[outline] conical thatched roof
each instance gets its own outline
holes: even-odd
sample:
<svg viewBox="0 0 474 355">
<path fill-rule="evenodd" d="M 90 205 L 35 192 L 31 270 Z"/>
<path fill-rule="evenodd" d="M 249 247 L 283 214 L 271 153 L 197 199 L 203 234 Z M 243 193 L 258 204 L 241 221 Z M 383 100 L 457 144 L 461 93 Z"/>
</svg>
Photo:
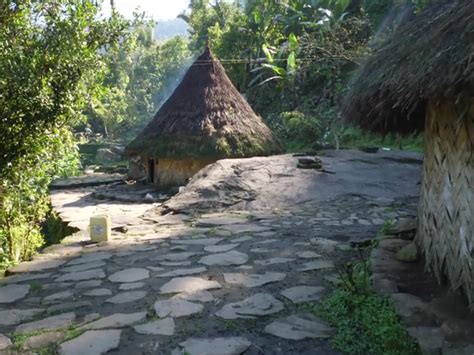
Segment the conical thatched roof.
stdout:
<svg viewBox="0 0 474 355">
<path fill-rule="evenodd" d="M 143 155 L 171 159 L 212 159 L 245 157 L 275 154 L 281 152 L 281 146 L 270 130 L 256 114 L 228 78 L 222 65 L 212 54 L 207 47 L 204 52 L 189 69 L 174 92 L 158 111 L 153 119 L 127 148 L 127 155 Z"/>
<path fill-rule="evenodd" d="M 356 122 L 364 128 L 382 132 L 395 131 L 406 133 L 423 129 L 426 101 L 447 98 L 454 100 L 458 99 L 460 94 L 466 94 L 471 97 L 474 91 L 474 0 L 442 0 L 426 10 L 414 19 L 403 24 L 397 29 L 391 39 L 369 58 L 354 78 L 352 88 L 347 97 L 344 109 L 346 119 Z"/>
</svg>

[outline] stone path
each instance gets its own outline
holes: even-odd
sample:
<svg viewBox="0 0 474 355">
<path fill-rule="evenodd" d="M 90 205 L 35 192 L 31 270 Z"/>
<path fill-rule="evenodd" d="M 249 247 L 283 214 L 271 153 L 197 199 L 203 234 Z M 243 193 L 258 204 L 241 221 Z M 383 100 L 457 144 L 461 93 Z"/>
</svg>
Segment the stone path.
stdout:
<svg viewBox="0 0 474 355">
<path fill-rule="evenodd" d="M 385 220 L 411 214 L 414 210 L 414 200 L 379 199 L 347 194 L 325 202 L 309 201 L 283 209 L 242 210 L 194 215 L 141 216 L 145 210 L 143 206 L 109 204 L 115 209 L 128 212 L 127 233 L 113 232 L 113 239 L 107 243 L 90 244 L 84 243 L 85 229 L 64 241 L 61 245 L 49 248 L 33 261 L 12 269 L 13 275 L 0 281 L 0 346 L 21 353 L 53 344 L 58 354 L 101 354 L 109 351 L 120 354 L 337 354 L 327 340 L 335 331 L 321 320 L 305 311 L 305 302 L 316 302 L 333 289 L 330 280 L 337 276 L 335 267 L 359 254 L 349 245 L 375 235 Z M 30 336 L 20 347 L 10 347 L 10 340 L 18 339 L 19 334 Z M 82 202 L 69 204 L 72 211 L 88 197 L 79 191 L 77 195 Z M 94 209 L 108 210 L 103 202 Z M 63 212 L 72 213 L 65 206 Z"/>
</svg>

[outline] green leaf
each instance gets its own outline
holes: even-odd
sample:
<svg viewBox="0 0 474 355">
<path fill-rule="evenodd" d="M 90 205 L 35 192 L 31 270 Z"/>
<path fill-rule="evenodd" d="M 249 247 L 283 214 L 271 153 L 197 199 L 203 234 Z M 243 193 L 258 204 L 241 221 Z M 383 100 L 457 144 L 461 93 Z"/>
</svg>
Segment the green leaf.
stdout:
<svg viewBox="0 0 474 355">
<path fill-rule="evenodd" d="M 274 61 L 274 60 L 273 56 L 268 47 L 266 44 L 263 44 L 262 47 L 262 49 L 269 63 L 273 63 Z"/>
<path fill-rule="evenodd" d="M 293 72 L 296 71 L 297 66 L 296 65 L 296 57 L 295 52 L 291 52 L 287 59 L 287 66 L 289 70 L 289 72 Z"/>
<path fill-rule="evenodd" d="M 288 38 L 289 45 L 290 51 L 296 51 L 296 50 L 298 47 L 298 41 L 297 36 L 293 33 L 291 33 Z"/>
<path fill-rule="evenodd" d="M 262 67 L 268 68 L 270 69 L 276 74 L 283 77 L 286 75 L 286 71 L 284 68 L 271 64 L 264 63 L 263 65 L 262 63 Z"/>
</svg>

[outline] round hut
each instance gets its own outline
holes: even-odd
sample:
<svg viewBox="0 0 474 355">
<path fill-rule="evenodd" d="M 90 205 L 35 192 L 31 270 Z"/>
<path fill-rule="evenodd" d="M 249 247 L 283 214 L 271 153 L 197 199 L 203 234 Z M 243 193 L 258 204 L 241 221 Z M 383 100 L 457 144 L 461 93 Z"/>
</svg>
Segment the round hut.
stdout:
<svg viewBox="0 0 474 355">
<path fill-rule="evenodd" d="M 126 150 L 129 160 L 131 178 L 138 179 L 146 178 L 148 182 L 162 186 L 179 186 L 205 166 L 223 158 L 238 158 L 273 155 L 281 152 L 281 145 L 261 119 L 254 111 L 228 78 L 222 65 L 213 55 L 207 46 L 205 51 L 191 66 L 173 93 L 142 132 L 129 144 Z"/>
<path fill-rule="evenodd" d="M 454 290 L 462 289 L 474 309 L 474 0 L 444 0 L 427 9 L 410 21 L 400 25 L 391 38 L 369 57 L 355 77 L 344 108 L 346 118 L 357 123 L 364 128 L 383 133 L 392 132 L 407 133 L 424 130 L 425 148 L 423 175 L 419 205 L 416 241 L 426 257 L 426 264 L 439 280 L 447 278 Z"/>
</svg>

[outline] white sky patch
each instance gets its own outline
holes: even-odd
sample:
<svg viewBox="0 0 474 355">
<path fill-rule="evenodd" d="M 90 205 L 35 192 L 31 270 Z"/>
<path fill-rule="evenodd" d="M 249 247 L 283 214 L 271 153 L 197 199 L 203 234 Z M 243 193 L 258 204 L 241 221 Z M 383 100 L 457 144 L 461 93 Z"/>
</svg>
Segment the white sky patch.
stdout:
<svg viewBox="0 0 474 355">
<path fill-rule="evenodd" d="M 132 18 L 133 12 L 138 9 L 138 12 L 145 12 L 147 16 L 152 18 L 155 20 L 167 20 L 174 19 L 188 7 L 189 0 L 115 0 L 115 6 L 118 12 L 128 19 Z M 111 9 L 110 4 L 110 0 L 104 0 L 102 8 L 102 13 L 106 16 L 110 16 Z"/>
</svg>

